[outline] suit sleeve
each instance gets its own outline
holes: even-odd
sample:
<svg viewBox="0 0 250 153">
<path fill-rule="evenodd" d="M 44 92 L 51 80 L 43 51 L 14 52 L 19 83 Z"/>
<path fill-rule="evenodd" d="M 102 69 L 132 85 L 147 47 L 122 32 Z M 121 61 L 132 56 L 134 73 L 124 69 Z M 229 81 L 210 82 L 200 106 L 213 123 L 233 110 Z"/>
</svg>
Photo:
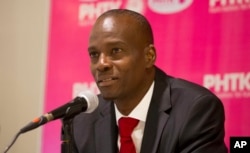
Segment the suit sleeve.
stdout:
<svg viewBox="0 0 250 153">
<path fill-rule="evenodd" d="M 224 143 L 224 133 L 225 135 L 224 127 L 224 123 L 225 119 L 224 110 L 223 106 L 220 100 L 216 97 L 212 95 L 204 95 L 199 97 L 194 100 L 193 106 L 191 106 L 189 111 L 183 124 L 180 134 L 179 140 L 180 140 L 178 149 L 180 153 L 227 153 L 227 149 Z"/>
</svg>

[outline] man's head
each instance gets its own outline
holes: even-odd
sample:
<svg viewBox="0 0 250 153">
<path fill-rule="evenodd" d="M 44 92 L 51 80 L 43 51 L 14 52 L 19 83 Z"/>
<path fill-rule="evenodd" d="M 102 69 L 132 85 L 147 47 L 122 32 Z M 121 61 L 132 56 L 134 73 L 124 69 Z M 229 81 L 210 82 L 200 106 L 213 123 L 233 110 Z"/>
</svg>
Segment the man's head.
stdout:
<svg viewBox="0 0 250 153">
<path fill-rule="evenodd" d="M 119 102 L 127 100 L 134 101 L 142 100 L 141 99 L 147 91 L 151 84 L 154 78 L 154 64 L 156 55 L 154 46 L 153 45 L 153 34 L 149 23 L 143 16 L 135 12 L 128 10 L 121 10 L 117 9 L 115 10 L 111 10 L 101 15 L 97 20 L 90 34 L 89 45 L 88 49 L 91 60 L 91 70 L 94 77 L 103 97 L 107 99 L 111 99 Z"/>
<path fill-rule="evenodd" d="M 109 17 L 120 18 L 126 23 L 126 26 L 131 26 L 131 29 L 136 30 L 134 34 L 135 37 L 137 33 L 140 40 L 144 35 L 145 43 L 150 44 L 154 44 L 153 34 L 151 26 L 147 19 L 145 17 L 138 13 L 130 10 L 122 9 L 112 9 L 114 10 L 110 10 L 104 13 L 100 16 L 98 18 L 95 24 L 95 25 L 97 24 L 104 19 Z M 121 26 L 118 22 L 117 26 Z M 127 23 L 126 22 L 126 21 L 131 21 Z M 127 17 L 129 18 L 124 18 Z"/>
</svg>

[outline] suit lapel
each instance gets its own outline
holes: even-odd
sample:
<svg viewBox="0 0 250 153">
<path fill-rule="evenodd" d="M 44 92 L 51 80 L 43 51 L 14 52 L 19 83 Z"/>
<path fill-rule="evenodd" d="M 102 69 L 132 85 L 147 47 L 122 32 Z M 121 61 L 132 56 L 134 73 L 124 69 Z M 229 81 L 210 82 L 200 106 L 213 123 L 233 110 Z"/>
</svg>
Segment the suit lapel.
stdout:
<svg viewBox="0 0 250 153">
<path fill-rule="evenodd" d="M 168 82 L 167 83 L 165 77 L 167 76 L 158 70 L 156 73 L 155 84 L 154 90 L 149 110 L 147 117 L 142 144 L 141 149 L 141 153 L 156 153 L 162 133 L 163 130 L 169 117 L 169 115 L 167 112 L 171 109 L 170 96 L 170 86 Z"/>
<path fill-rule="evenodd" d="M 95 131 L 96 149 L 96 153 L 117 153 L 117 133 L 118 135 L 117 129 L 114 111 L 111 110 L 114 109 L 113 102 L 106 102 L 104 103 L 108 103 L 103 109 L 100 114 L 101 116 L 99 120 L 95 123 Z"/>
</svg>

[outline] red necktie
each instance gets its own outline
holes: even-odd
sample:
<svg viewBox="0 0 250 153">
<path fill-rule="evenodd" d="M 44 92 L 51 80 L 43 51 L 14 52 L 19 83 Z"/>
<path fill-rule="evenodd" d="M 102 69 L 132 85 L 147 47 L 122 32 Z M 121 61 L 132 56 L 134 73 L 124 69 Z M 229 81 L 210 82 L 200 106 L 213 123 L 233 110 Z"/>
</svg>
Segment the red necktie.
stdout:
<svg viewBox="0 0 250 153">
<path fill-rule="evenodd" d="M 119 119 L 118 123 L 119 127 L 120 139 L 121 146 L 120 147 L 120 153 L 136 153 L 136 150 L 134 145 L 133 142 L 131 135 L 133 130 L 136 126 L 138 124 L 139 120 L 127 117 L 123 117 Z"/>
</svg>

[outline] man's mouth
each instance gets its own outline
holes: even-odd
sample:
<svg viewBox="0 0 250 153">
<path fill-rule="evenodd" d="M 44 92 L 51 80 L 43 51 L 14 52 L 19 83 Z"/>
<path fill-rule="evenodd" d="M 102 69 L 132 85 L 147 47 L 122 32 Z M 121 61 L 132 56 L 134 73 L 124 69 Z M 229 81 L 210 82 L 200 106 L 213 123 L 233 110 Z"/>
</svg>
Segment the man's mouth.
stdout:
<svg viewBox="0 0 250 153">
<path fill-rule="evenodd" d="M 106 78 L 108 79 L 103 79 L 98 81 L 98 83 L 101 82 L 105 82 L 113 80 L 113 78 Z"/>
<path fill-rule="evenodd" d="M 114 84 L 117 79 L 116 77 L 109 77 L 107 78 L 98 79 L 97 83 L 100 87 L 113 85 L 113 82 Z"/>
</svg>

